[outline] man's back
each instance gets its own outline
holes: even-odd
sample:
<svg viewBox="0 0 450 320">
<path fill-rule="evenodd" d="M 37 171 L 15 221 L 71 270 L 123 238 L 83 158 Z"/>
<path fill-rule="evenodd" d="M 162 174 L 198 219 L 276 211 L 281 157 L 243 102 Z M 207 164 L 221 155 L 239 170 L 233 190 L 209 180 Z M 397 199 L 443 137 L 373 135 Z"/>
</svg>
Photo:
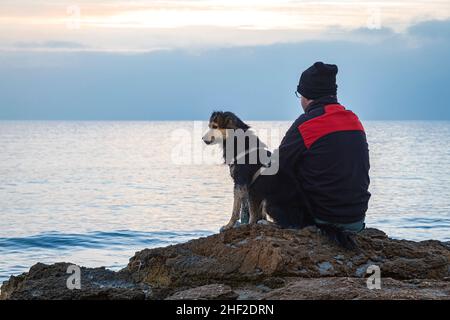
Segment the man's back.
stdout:
<svg viewBox="0 0 450 320">
<path fill-rule="evenodd" d="M 369 152 L 364 129 L 356 115 L 339 104 L 334 96 L 327 96 L 316 100 L 307 108 L 306 112 L 297 119 L 288 131 L 280 146 L 280 170 L 294 175 L 302 192 L 306 195 L 314 218 L 326 222 L 347 224 L 363 220 L 366 212 L 370 195 L 368 191 L 369 181 Z"/>
</svg>

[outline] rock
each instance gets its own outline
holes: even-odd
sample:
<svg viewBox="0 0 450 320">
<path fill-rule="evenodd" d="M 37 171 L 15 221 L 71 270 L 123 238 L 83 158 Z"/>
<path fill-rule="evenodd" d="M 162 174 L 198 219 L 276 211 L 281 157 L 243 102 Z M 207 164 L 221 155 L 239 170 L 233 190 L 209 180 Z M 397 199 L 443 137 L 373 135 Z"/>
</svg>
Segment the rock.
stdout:
<svg viewBox="0 0 450 320">
<path fill-rule="evenodd" d="M 334 270 L 333 266 L 330 262 L 326 261 L 319 263 L 317 266 L 319 270 L 320 275 L 324 276 L 325 275 L 330 275 L 334 274 Z"/>
<path fill-rule="evenodd" d="M 448 244 L 430 240 L 421 242 L 389 239 L 381 230 L 367 229 L 354 238 L 359 248 L 354 251 L 348 251 L 330 242 L 314 226 L 300 230 L 282 229 L 269 225 L 241 225 L 240 227 L 207 237 L 168 247 L 142 250 L 132 257 L 127 267 L 117 273 L 103 268 L 82 268 L 82 290 L 69 290 L 66 286 L 68 263 L 49 265 L 38 264 L 32 267 L 29 272 L 12 278 L 2 285 L 1 299 L 182 299 L 188 297 L 194 299 L 247 299 L 292 298 L 305 299 L 310 298 L 325 299 L 420 298 L 440 299 L 448 297 L 450 249 Z M 370 265 L 379 266 L 384 286 L 382 290 L 368 290 L 366 284 L 367 270 Z"/>
<path fill-rule="evenodd" d="M 12 276 L 9 280 L 4 283 L 1 289 L 1 299 L 9 299 L 13 300 L 30 299 L 48 300 L 55 299 L 62 300 L 97 299 L 106 300 L 110 299 L 119 300 L 132 300 L 148 298 L 151 294 L 151 290 L 148 286 L 142 285 L 137 286 L 135 283 L 130 282 L 130 275 L 126 272 L 115 272 L 101 268 L 87 268 L 81 267 L 81 289 L 68 289 L 66 282 L 71 274 L 66 273 L 70 263 L 58 263 L 51 265 L 47 265 L 39 263 L 30 268 L 29 272 L 16 277 Z"/>
<path fill-rule="evenodd" d="M 273 289 L 283 287 L 286 285 L 286 280 L 280 277 L 272 277 L 268 278 L 263 281 L 263 285 L 269 288 Z"/>
<path fill-rule="evenodd" d="M 383 275 L 398 279 L 442 279 L 449 275 L 450 249 L 439 242 L 415 242 L 403 240 L 392 240 L 379 230 L 369 229 L 355 237 L 359 247 L 359 251 L 347 251 L 324 238 L 316 228 L 311 227 L 300 230 L 280 229 L 268 226 L 257 225 L 255 226 L 244 226 L 211 236 L 164 248 L 146 249 L 137 253 L 130 261 L 128 268 L 135 281 L 145 283 L 153 287 L 163 287 L 198 286 L 219 281 L 232 285 L 240 284 L 244 281 L 257 282 L 269 277 L 298 277 L 319 278 L 324 276 L 345 277 L 364 277 L 368 266 L 374 264 L 380 267 Z"/>
<path fill-rule="evenodd" d="M 368 290 L 365 279 L 358 278 L 336 277 L 331 277 L 327 278 L 299 279 L 290 283 L 285 288 L 274 290 L 266 294 L 260 295 L 254 298 L 273 300 L 301 300 L 299 299 L 314 300 L 368 299 L 372 300 L 377 299 L 389 300 L 394 299 L 450 299 L 450 283 L 432 280 L 415 282 L 401 281 L 390 278 L 383 278 L 381 284 L 381 289 L 376 289 Z"/>
<path fill-rule="evenodd" d="M 227 299 L 232 300 L 237 298 L 238 296 L 229 286 L 221 284 L 210 284 L 181 291 L 177 292 L 165 299 L 170 300 L 220 300 Z"/>
</svg>

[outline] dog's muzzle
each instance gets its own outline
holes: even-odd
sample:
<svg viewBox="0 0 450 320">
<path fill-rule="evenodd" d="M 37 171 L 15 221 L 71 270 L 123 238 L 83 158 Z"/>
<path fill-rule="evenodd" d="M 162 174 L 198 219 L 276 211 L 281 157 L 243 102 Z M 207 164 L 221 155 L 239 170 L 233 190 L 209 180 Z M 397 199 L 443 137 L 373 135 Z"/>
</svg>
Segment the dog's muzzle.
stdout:
<svg viewBox="0 0 450 320">
<path fill-rule="evenodd" d="M 210 140 L 208 140 L 204 137 L 201 139 L 205 142 L 204 143 L 208 145 L 213 143 L 215 141 L 215 137 L 213 135 L 212 137 L 211 135 Z"/>
</svg>

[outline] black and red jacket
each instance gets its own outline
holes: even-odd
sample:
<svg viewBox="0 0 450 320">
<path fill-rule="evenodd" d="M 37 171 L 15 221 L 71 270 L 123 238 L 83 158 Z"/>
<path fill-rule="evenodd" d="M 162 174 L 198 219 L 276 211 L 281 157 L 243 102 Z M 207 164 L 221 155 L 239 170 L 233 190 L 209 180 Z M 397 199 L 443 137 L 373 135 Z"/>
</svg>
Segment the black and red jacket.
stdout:
<svg viewBox="0 0 450 320">
<path fill-rule="evenodd" d="M 369 183 L 369 150 L 363 126 L 356 115 L 338 103 L 335 96 L 331 96 L 318 99 L 312 102 L 304 112 L 293 124 L 287 132 L 279 147 L 279 169 L 292 176 L 298 182 L 297 187 L 305 194 L 314 218 L 334 223 L 351 223 L 364 219 L 368 206 L 370 195 L 368 191 Z"/>
</svg>

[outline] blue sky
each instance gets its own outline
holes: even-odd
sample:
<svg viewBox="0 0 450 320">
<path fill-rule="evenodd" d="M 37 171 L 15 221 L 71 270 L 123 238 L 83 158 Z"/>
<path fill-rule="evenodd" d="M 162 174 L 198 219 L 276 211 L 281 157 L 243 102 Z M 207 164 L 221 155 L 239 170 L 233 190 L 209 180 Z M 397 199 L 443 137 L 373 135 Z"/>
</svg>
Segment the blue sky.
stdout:
<svg viewBox="0 0 450 320">
<path fill-rule="evenodd" d="M 233 111 L 247 119 L 275 120 L 291 120 L 298 116 L 300 108 L 294 94 L 300 72 L 316 61 L 339 64 L 338 92 L 341 103 L 358 113 L 362 119 L 425 120 L 450 120 L 446 91 L 450 82 L 450 5 L 444 1 L 416 2 L 407 1 L 387 2 L 319 1 L 313 2 L 291 1 L 230 1 L 153 1 L 131 2 L 109 1 L 78 1 L 78 6 L 62 2 L 42 1 L 39 7 L 23 0 L 11 1 L 5 0 L 0 17 L 0 119 L 158 120 L 173 119 L 206 119 L 213 109 L 225 109 Z M 335 9 L 324 14 L 323 9 L 330 6 Z M 27 10 L 19 10 L 28 4 Z"/>
</svg>

